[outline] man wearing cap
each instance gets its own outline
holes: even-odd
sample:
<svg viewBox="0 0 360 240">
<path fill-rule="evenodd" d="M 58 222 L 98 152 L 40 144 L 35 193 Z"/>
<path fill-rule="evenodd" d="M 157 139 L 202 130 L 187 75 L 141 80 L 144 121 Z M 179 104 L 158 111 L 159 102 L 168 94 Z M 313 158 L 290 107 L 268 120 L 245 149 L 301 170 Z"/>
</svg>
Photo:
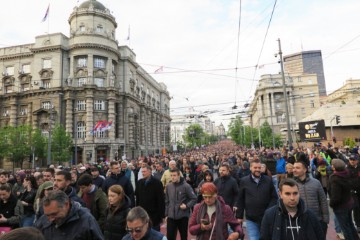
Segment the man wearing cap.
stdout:
<svg viewBox="0 0 360 240">
<path fill-rule="evenodd" d="M 91 174 L 93 178 L 93 183 L 98 187 L 102 187 L 105 179 L 105 177 L 101 175 L 100 174 L 99 170 L 97 166 L 93 166 L 89 169 L 91 170 Z"/>
<path fill-rule="evenodd" d="M 349 158 L 349 163 L 346 168 L 350 171 L 351 175 L 353 190 L 353 195 L 355 202 L 357 199 L 357 202 L 353 210 L 353 214 L 355 223 L 357 227 L 357 232 L 360 232 L 360 182 L 360 172 L 359 155 L 353 154 L 351 154 Z"/>
<path fill-rule="evenodd" d="M 322 229 L 326 237 L 327 228 L 329 221 L 329 209 L 327 199 L 324 191 L 321 184 L 317 179 L 310 177 L 307 172 L 309 162 L 304 161 L 295 161 L 293 171 L 294 178 L 298 184 L 300 196 L 304 201 L 305 207 L 313 211 L 313 212 L 319 221 L 322 227 Z"/>
</svg>

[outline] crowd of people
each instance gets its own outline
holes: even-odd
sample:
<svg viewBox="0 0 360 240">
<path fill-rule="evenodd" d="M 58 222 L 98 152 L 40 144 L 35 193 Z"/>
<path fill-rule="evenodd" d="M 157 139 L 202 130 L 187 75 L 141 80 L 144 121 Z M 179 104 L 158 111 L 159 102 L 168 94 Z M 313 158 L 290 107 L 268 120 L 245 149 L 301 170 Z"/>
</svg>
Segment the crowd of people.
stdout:
<svg viewBox="0 0 360 240">
<path fill-rule="evenodd" d="M 359 239 L 360 223 L 360 176 L 359 149 L 340 148 L 317 145 L 311 147 L 285 148 L 264 148 L 250 149 L 236 145 L 231 140 L 224 140 L 212 145 L 182 153 L 175 153 L 164 156 L 153 156 L 94 163 L 83 163 L 70 167 L 59 165 L 51 165 L 44 169 L 21 169 L 13 173 L 2 169 L 0 176 L 0 239 L 52 239 L 107 239 L 163 239 L 176 240 L 178 235 L 182 240 L 190 239 L 190 235 L 202 240 L 243 239 L 245 232 L 248 239 L 326 239 L 330 219 L 329 208 L 333 209 L 336 232 L 340 239 Z M 166 223 L 166 232 L 162 231 L 161 226 Z"/>
</svg>

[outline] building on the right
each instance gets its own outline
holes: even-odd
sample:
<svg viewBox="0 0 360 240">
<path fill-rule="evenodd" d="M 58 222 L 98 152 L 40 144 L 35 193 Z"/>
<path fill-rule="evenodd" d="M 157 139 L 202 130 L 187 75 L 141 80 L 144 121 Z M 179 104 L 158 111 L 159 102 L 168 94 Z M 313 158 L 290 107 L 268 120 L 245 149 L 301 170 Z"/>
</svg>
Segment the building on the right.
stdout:
<svg viewBox="0 0 360 240">
<path fill-rule="evenodd" d="M 284 70 L 286 74 L 294 74 L 298 75 L 305 74 L 316 74 L 319 88 L 319 96 L 327 96 L 326 90 L 326 86 L 324 72 L 321 50 L 312 50 L 310 51 L 304 51 L 284 56 L 283 60 L 284 64 Z"/>
<path fill-rule="evenodd" d="M 297 122 L 304 122 L 318 120 L 325 120 L 326 140 L 320 141 L 324 144 L 330 143 L 331 145 L 340 146 L 345 146 L 344 140 L 348 138 L 355 141 L 356 145 L 360 145 L 360 80 L 347 80 L 343 86 L 329 94 L 326 99 L 326 103 L 310 115 Z"/>
</svg>

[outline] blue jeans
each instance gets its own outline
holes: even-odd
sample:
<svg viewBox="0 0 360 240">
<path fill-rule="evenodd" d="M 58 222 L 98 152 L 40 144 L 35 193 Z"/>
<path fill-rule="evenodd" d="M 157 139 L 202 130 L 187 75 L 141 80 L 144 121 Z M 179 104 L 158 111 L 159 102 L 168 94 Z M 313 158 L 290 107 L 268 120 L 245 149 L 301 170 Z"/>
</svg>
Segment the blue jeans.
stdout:
<svg viewBox="0 0 360 240">
<path fill-rule="evenodd" d="M 259 240 L 260 238 L 260 228 L 259 224 L 256 223 L 252 221 L 248 220 L 246 220 L 246 226 L 248 235 L 248 239 L 251 240 Z"/>
<path fill-rule="evenodd" d="M 32 227 L 34 223 L 35 218 L 35 214 L 34 214 L 30 216 L 26 216 L 22 218 L 21 223 L 21 227 Z"/>
<path fill-rule="evenodd" d="M 342 231 L 338 221 L 335 215 L 334 216 L 334 221 L 335 229 L 336 233 L 341 233 Z"/>
<path fill-rule="evenodd" d="M 358 240 L 359 238 L 353 222 L 351 213 L 352 209 L 334 209 L 334 213 L 338 221 L 342 231 L 346 240 Z"/>
</svg>

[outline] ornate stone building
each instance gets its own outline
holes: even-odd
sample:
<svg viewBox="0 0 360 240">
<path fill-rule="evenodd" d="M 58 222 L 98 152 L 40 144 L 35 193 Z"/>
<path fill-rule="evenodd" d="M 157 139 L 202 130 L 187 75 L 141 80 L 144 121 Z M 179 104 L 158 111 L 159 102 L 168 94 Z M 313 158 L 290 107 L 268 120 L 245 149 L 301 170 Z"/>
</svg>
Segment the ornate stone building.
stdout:
<svg viewBox="0 0 360 240">
<path fill-rule="evenodd" d="M 248 109 L 250 126 L 257 128 L 267 121 L 275 134 L 283 134 L 283 140 L 287 140 L 285 136 L 286 134 L 286 116 L 285 101 L 283 92 L 282 77 L 280 74 L 265 74 L 267 75 L 262 75 L 254 94 L 254 98 Z M 316 74 L 307 74 L 291 75 L 287 74 L 285 78 L 286 89 L 288 97 L 289 116 L 291 129 L 294 131 L 297 127 L 297 121 L 311 114 L 320 107 L 320 98 L 318 92 L 318 83 Z M 293 131 L 292 137 L 295 141 L 295 135 Z"/>
<path fill-rule="evenodd" d="M 41 129 L 44 135 L 48 135 L 55 123 L 62 124 L 73 137 L 77 152 L 75 159 L 79 162 L 94 162 L 100 160 L 110 160 L 125 155 L 130 158 L 148 154 L 159 153 L 162 147 L 168 145 L 169 133 L 163 131 L 165 125 L 170 126 L 170 97 L 165 84 L 159 83 L 148 74 L 136 61 L 136 54 L 127 46 L 119 46 L 115 34 L 117 23 L 114 17 L 106 7 L 96 0 L 89 0 L 74 8 L 68 20 L 70 27 L 70 38 L 61 33 L 37 36 L 34 43 L 1 48 L 0 55 L 2 79 L 0 85 L 0 127 L 28 124 Z M 109 131 L 90 133 L 96 123 L 104 120 L 113 123 Z"/>
</svg>

